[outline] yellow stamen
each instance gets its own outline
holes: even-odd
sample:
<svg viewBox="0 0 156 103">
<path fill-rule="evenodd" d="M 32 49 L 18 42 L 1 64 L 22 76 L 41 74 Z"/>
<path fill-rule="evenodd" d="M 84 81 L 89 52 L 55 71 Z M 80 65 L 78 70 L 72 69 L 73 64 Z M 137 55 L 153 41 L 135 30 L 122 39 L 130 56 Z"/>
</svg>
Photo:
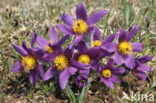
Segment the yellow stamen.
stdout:
<svg viewBox="0 0 156 103">
<path fill-rule="evenodd" d="M 24 56 L 23 55 L 22 60 L 21 62 L 25 70 L 28 71 L 34 69 L 37 63 L 37 60 L 32 56 Z"/>
<path fill-rule="evenodd" d="M 112 73 L 110 69 L 106 69 L 104 70 L 103 70 L 101 74 L 102 74 L 103 77 L 107 79 L 111 77 Z"/>
<path fill-rule="evenodd" d="M 131 53 L 132 51 L 132 45 L 128 42 L 124 41 L 120 43 L 119 43 L 118 47 L 118 51 L 122 54 L 126 55 Z"/>
<path fill-rule="evenodd" d="M 54 60 L 54 66 L 55 66 L 57 70 L 64 70 L 67 66 L 68 68 L 69 62 L 68 58 L 64 55 L 58 55 Z"/>
<path fill-rule="evenodd" d="M 103 45 L 102 44 L 102 42 L 100 40 L 96 40 L 92 42 L 92 46 L 94 47 Z"/>
<path fill-rule="evenodd" d="M 47 45 L 46 47 L 45 45 L 45 51 L 49 53 L 53 53 L 54 51 L 51 47 Z"/>
<path fill-rule="evenodd" d="M 79 19 L 75 21 L 74 22 L 72 26 L 72 28 L 75 33 L 82 34 L 86 33 L 88 29 L 88 24 L 83 20 Z"/>
<path fill-rule="evenodd" d="M 90 57 L 88 55 L 84 54 L 82 56 L 81 54 L 78 58 L 78 61 L 85 64 L 89 64 L 91 61 Z"/>
</svg>

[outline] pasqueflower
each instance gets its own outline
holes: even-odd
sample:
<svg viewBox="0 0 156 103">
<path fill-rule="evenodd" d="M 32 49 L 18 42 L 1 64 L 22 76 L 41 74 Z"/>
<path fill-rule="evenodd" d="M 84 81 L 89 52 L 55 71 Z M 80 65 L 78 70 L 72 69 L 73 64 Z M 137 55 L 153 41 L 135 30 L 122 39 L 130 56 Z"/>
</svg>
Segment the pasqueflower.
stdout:
<svg viewBox="0 0 156 103">
<path fill-rule="evenodd" d="M 60 30 L 64 33 L 68 35 L 75 35 L 76 37 L 72 44 L 72 45 L 76 44 L 83 39 L 84 35 L 89 34 L 89 33 L 93 28 L 93 24 L 94 24 L 101 20 L 108 12 L 107 10 L 101 10 L 89 16 L 87 15 L 87 11 L 84 3 L 79 3 L 76 8 L 76 19 L 72 19 L 74 18 L 70 15 L 68 14 L 63 14 L 61 17 L 61 18 L 65 24 L 59 24 L 58 26 L 59 30 Z"/>
<path fill-rule="evenodd" d="M 136 60 L 135 64 L 136 62 L 135 67 L 133 71 L 137 74 L 137 75 L 140 79 L 145 80 L 146 80 L 147 76 L 147 73 L 151 71 L 151 67 L 150 67 L 146 64 L 144 64 L 152 60 L 154 58 L 151 56 L 142 56 L 144 57 L 136 58 L 135 57 L 135 62 Z"/>
<path fill-rule="evenodd" d="M 121 68 L 113 66 L 114 62 L 113 64 L 112 60 L 109 60 L 107 64 L 103 66 L 100 66 L 98 72 L 100 75 L 100 82 L 102 82 L 107 86 L 113 88 L 114 87 L 114 83 L 119 83 L 120 81 L 121 80 L 117 77 L 120 76 L 125 72 L 125 69 L 123 68 Z"/>
<path fill-rule="evenodd" d="M 72 50 L 67 48 L 64 52 L 61 48 L 58 52 L 57 50 L 57 54 L 54 54 L 56 55 L 52 58 L 51 62 L 53 63 L 52 68 L 51 66 L 45 74 L 44 79 L 44 80 L 48 80 L 54 76 L 57 75 L 59 75 L 59 83 L 61 88 L 64 89 L 65 89 L 66 86 L 70 77 L 70 76 L 74 75 L 77 71 L 77 69 L 73 66 L 72 65 L 72 56 L 73 52 Z"/>
<path fill-rule="evenodd" d="M 135 66 L 135 60 L 133 56 L 132 55 L 133 52 L 139 52 L 143 50 L 143 44 L 141 43 L 132 42 L 130 41 L 132 38 L 137 32 L 139 28 L 138 26 L 133 26 L 131 30 L 128 32 L 127 33 L 124 29 L 120 29 L 119 33 L 118 44 L 114 45 L 115 46 L 111 48 L 114 49 L 115 54 L 114 55 L 114 62 L 119 65 L 124 64 L 130 69 L 133 69 Z"/>
<path fill-rule="evenodd" d="M 26 45 L 24 41 L 22 44 L 22 46 L 18 46 L 15 44 L 13 44 L 13 48 L 22 56 L 20 61 L 15 62 L 15 63 L 11 69 L 12 72 L 18 72 L 22 70 L 23 70 L 29 73 L 29 79 L 31 84 L 34 85 L 35 85 L 37 79 L 39 78 L 43 79 L 44 73 L 44 69 L 43 71 L 42 65 L 39 64 L 39 61 L 41 57 L 42 57 L 44 53 L 41 49 L 33 47 L 29 48 Z M 31 45 L 33 46 L 35 41 L 33 41 L 37 39 L 35 39 L 36 37 L 36 36 L 35 34 L 32 38 Z"/>
<path fill-rule="evenodd" d="M 50 58 L 54 56 L 54 54 L 56 54 L 57 49 L 61 48 L 61 46 L 68 38 L 68 36 L 64 36 L 59 42 L 58 37 L 58 36 L 57 32 L 56 32 L 54 27 L 52 27 L 50 28 L 48 34 L 49 32 L 49 38 L 51 39 L 48 40 L 42 37 L 38 36 L 37 37 L 36 43 L 39 44 L 37 45 L 41 47 L 39 48 L 42 48 L 45 52 L 44 56 L 43 57 L 44 62 L 45 61 L 49 61 L 52 59 Z"/>
</svg>

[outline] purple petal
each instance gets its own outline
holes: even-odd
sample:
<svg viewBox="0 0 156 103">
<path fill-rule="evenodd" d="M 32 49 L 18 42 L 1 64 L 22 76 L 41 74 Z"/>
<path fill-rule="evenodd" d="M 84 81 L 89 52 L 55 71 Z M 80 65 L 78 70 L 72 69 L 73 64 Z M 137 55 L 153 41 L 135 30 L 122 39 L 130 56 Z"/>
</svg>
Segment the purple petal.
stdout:
<svg viewBox="0 0 156 103">
<path fill-rule="evenodd" d="M 139 71 L 143 71 L 144 72 L 145 71 L 150 72 L 151 70 L 152 69 L 148 66 L 144 64 L 141 64 L 138 69 Z"/>
<path fill-rule="evenodd" d="M 61 21 L 62 19 L 64 23 L 70 26 L 72 26 L 73 22 L 73 19 L 71 15 L 67 14 L 63 14 L 61 17 Z"/>
<path fill-rule="evenodd" d="M 90 69 L 85 69 L 87 70 L 79 70 L 79 74 L 88 75 L 89 75 L 90 71 Z"/>
<path fill-rule="evenodd" d="M 66 36 L 62 37 L 58 45 L 60 45 L 60 46 L 65 43 L 65 41 L 69 39 L 69 35 L 64 35 Z"/>
<path fill-rule="evenodd" d="M 81 36 L 77 36 L 72 42 L 70 46 L 70 48 L 74 48 L 72 47 L 76 45 L 82 40 L 83 40 L 83 35 L 79 35 Z"/>
<path fill-rule="evenodd" d="M 87 64 L 81 63 L 77 61 L 73 60 L 72 59 L 71 65 L 78 68 L 79 69 L 89 69 L 91 67 Z"/>
<path fill-rule="evenodd" d="M 142 80 L 146 81 L 147 75 L 146 73 L 138 71 L 139 72 L 136 72 L 138 77 Z"/>
<path fill-rule="evenodd" d="M 40 47 L 44 49 L 47 44 L 48 46 L 49 41 L 45 39 L 42 37 L 38 36 L 36 42 Z"/>
<path fill-rule="evenodd" d="M 43 57 L 42 58 L 43 61 L 47 62 L 51 62 L 56 56 L 56 55 L 52 53 L 53 54 L 45 53 Z"/>
<path fill-rule="evenodd" d="M 42 67 L 43 66 L 38 64 L 36 68 L 36 71 L 41 79 L 45 78 L 44 77 L 44 71 Z"/>
<path fill-rule="evenodd" d="M 22 42 L 22 48 L 23 46 L 24 50 L 26 50 L 27 53 L 30 54 L 29 48 L 27 46 L 25 41 Z"/>
<path fill-rule="evenodd" d="M 86 7 L 84 3 L 79 3 L 76 8 L 76 13 L 77 19 L 81 19 L 85 21 L 87 20 L 87 12 Z"/>
<path fill-rule="evenodd" d="M 63 89 L 65 89 L 69 79 L 71 75 L 68 70 L 68 68 L 67 68 L 62 72 L 60 73 L 59 80 L 60 87 Z"/>
<path fill-rule="evenodd" d="M 138 33 L 139 26 L 137 24 L 135 27 L 134 25 L 128 34 L 127 37 L 127 41 L 131 40 L 134 35 L 136 35 L 137 31 Z"/>
<path fill-rule="evenodd" d="M 101 77 L 100 81 L 105 83 L 105 85 L 111 88 L 115 87 L 114 86 L 113 81 L 112 83 L 111 79 L 106 79 L 102 77 Z"/>
<path fill-rule="evenodd" d="M 36 74 L 35 70 L 31 70 L 33 71 L 30 71 L 29 78 L 30 83 L 34 86 L 36 84 L 37 76 L 37 72 Z"/>
<path fill-rule="evenodd" d="M 31 55 L 35 56 L 37 59 L 41 59 L 44 55 L 45 52 L 41 49 L 39 48 L 33 47 L 35 48 L 28 48 L 28 50 L 30 54 Z"/>
<path fill-rule="evenodd" d="M 88 49 L 85 43 L 86 42 L 80 41 L 82 42 L 79 42 L 76 48 L 78 49 L 79 53 L 83 53 L 87 51 Z"/>
<path fill-rule="evenodd" d="M 71 30 L 73 29 L 67 25 L 62 24 L 58 24 L 58 26 L 57 26 L 60 31 L 68 35 L 73 35 L 75 33 Z"/>
<path fill-rule="evenodd" d="M 87 22 L 88 20 L 88 24 L 91 24 L 89 25 L 94 24 L 101 20 L 108 12 L 107 10 L 102 10 L 100 11 L 99 11 L 95 13 L 90 16 L 89 15 Z"/>
<path fill-rule="evenodd" d="M 145 63 L 152 60 L 154 58 L 151 56 L 144 56 L 140 58 L 138 58 L 138 59 L 140 63 Z"/>
<path fill-rule="evenodd" d="M 96 46 L 98 47 L 89 48 L 86 53 L 87 54 L 92 58 L 94 59 L 97 58 L 97 55 L 98 57 L 100 52 L 101 54 L 101 47 L 100 46 Z"/>
<path fill-rule="evenodd" d="M 20 65 L 22 64 L 18 61 L 14 63 L 11 69 L 11 72 L 18 72 L 22 70 L 24 68 Z"/>
<path fill-rule="evenodd" d="M 101 34 L 100 30 L 96 27 L 95 27 L 94 31 L 95 30 L 93 34 L 93 40 L 101 40 Z"/>
<path fill-rule="evenodd" d="M 109 35 L 104 41 L 103 39 L 103 42 L 104 44 L 109 43 L 113 41 L 117 35 L 116 33 L 114 34 Z"/>
<path fill-rule="evenodd" d="M 55 68 L 51 67 L 52 68 L 49 68 L 47 72 L 46 72 L 44 76 L 44 80 L 48 80 L 54 76 L 57 72 L 56 72 Z"/>
<path fill-rule="evenodd" d="M 13 48 L 19 53 L 23 56 L 24 56 L 28 55 L 27 51 L 22 47 L 15 45 L 17 44 L 12 44 Z"/>
<path fill-rule="evenodd" d="M 113 83 L 119 83 L 120 81 L 120 80 L 116 75 L 112 75 L 110 79 Z"/>
<path fill-rule="evenodd" d="M 132 57 L 134 56 L 128 55 L 124 57 L 124 63 L 129 69 L 133 69 L 135 65 L 135 59 Z"/>
<path fill-rule="evenodd" d="M 108 44 L 104 44 L 104 45 L 100 47 L 103 49 L 109 52 L 115 52 L 117 49 L 117 44 L 115 43 L 106 43 Z"/>
<path fill-rule="evenodd" d="M 74 75 L 77 71 L 78 70 L 74 67 L 70 67 L 72 66 L 68 67 L 68 70 L 71 75 Z"/>
<path fill-rule="evenodd" d="M 114 57 L 114 61 L 117 65 L 121 65 L 122 63 L 122 55 L 117 52 L 115 52 Z"/>
<path fill-rule="evenodd" d="M 31 47 L 33 47 L 36 42 L 37 38 L 37 34 L 38 33 L 34 32 L 32 34 Z"/>
<path fill-rule="evenodd" d="M 144 45 L 141 43 L 131 43 L 134 51 L 139 52 L 143 50 Z"/>
<path fill-rule="evenodd" d="M 59 42 L 58 41 L 58 34 L 56 32 L 54 27 L 51 27 L 48 32 L 50 37 L 50 41 L 51 41 L 55 43 Z"/>
<path fill-rule="evenodd" d="M 124 68 L 112 68 L 113 74 L 117 75 L 121 75 L 122 74 L 126 71 L 125 70 Z"/>
<path fill-rule="evenodd" d="M 126 36 L 127 38 L 127 33 L 124 29 L 120 29 L 119 32 L 119 37 L 118 42 L 121 42 L 127 40 Z"/>
<path fill-rule="evenodd" d="M 72 58 L 73 54 L 73 50 L 68 48 L 64 51 L 64 53 L 67 57 L 68 55 L 68 58 Z"/>
</svg>

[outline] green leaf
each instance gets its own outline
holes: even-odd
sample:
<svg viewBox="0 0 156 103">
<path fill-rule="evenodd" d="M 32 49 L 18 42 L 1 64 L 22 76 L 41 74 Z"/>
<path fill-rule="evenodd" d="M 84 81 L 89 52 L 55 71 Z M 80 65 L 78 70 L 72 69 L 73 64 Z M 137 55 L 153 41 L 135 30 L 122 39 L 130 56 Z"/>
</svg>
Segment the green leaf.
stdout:
<svg viewBox="0 0 156 103">
<path fill-rule="evenodd" d="M 69 98 L 71 103 L 76 103 L 76 98 L 74 93 L 70 87 L 71 86 L 66 85 L 68 86 L 66 87 L 65 91 L 68 97 Z"/>
<path fill-rule="evenodd" d="M 123 5 L 123 12 L 126 20 L 127 26 L 129 24 L 130 20 L 130 15 L 131 11 L 130 4 L 128 2 L 124 2 Z"/>
<path fill-rule="evenodd" d="M 82 103 L 83 98 L 84 98 L 87 93 L 88 89 L 89 91 L 90 84 L 93 79 L 94 78 L 90 77 L 87 82 L 88 85 L 83 87 L 83 88 L 80 95 L 79 94 L 78 103 Z"/>
</svg>

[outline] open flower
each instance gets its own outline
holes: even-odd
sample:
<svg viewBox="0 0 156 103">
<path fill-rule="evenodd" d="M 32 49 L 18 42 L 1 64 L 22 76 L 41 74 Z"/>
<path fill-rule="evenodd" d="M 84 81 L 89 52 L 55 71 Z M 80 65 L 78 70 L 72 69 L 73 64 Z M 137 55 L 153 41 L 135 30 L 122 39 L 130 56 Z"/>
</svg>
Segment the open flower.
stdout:
<svg viewBox="0 0 156 103">
<path fill-rule="evenodd" d="M 98 54 L 100 53 L 100 49 L 94 48 L 88 48 L 84 42 L 82 41 L 80 42 L 79 43 L 76 48 L 78 49 L 78 52 L 74 54 L 74 58 L 73 60 L 74 64 L 73 65 L 78 68 L 80 69 L 80 72 L 82 75 L 84 71 L 84 73 L 85 74 L 89 73 L 90 69 L 90 68 L 95 67 L 97 66 L 94 66 L 99 64 L 95 63 L 97 62 L 96 59 L 97 57 L 98 59 Z M 82 72 L 81 70 L 83 70 Z"/>
<path fill-rule="evenodd" d="M 18 72 L 22 70 L 23 70 L 29 73 L 29 79 L 31 84 L 34 85 L 35 85 L 37 79 L 39 78 L 43 79 L 44 73 L 44 69 L 43 71 L 42 65 L 38 64 L 40 63 L 38 62 L 44 53 L 41 49 L 33 47 L 29 48 L 26 45 L 24 41 L 22 44 L 22 46 L 18 46 L 14 44 L 13 43 L 13 48 L 20 54 L 21 54 L 22 57 L 21 60 L 16 62 L 11 69 L 12 72 Z M 33 46 L 35 38 L 33 38 L 37 36 L 33 36 L 32 41 L 32 46 Z"/>
<path fill-rule="evenodd" d="M 135 62 L 136 60 L 136 64 L 134 70 L 133 70 L 137 75 L 140 79 L 145 80 L 146 80 L 147 76 L 147 73 L 151 71 L 151 69 L 148 65 L 144 64 L 152 60 L 154 58 L 150 56 L 144 56 L 140 58 L 136 58 Z"/>
<path fill-rule="evenodd" d="M 76 19 L 72 19 L 74 18 L 68 14 L 63 14 L 63 16 L 61 16 L 61 18 L 64 22 L 66 24 L 59 24 L 58 26 L 59 30 L 60 30 L 64 33 L 68 35 L 76 35 L 76 37 L 74 41 L 73 40 L 73 45 L 77 43 L 83 39 L 84 35 L 88 34 L 93 28 L 93 24 L 97 23 L 100 20 L 109 12 L 106 10 L 102 10 L 95 13 L 90 16 L 87 15 L 87 11 L 84 3 L 79 3 L 76 8 Z"/>
<path fill-rule="evenodd" d="M 61 46 L 68 38 L 68 36 L 64 36 L 59 42 L 58 37 L 57 31 L 56 33 L 54 26 L 53 28 L 52 26 L 49 30 L 49 35 L 50 39 L 48 40 L 42 37 L 38 36 L 37 37 L 36 43 L 45 51 L 45 55 L 43 56 L 43 60 L 46 61 L 50 61 L 53 56 L 56 52 L 54 52 L 58 50 L 55 50 L 61 48 Z"/>
<path fill-rule="evenodd" d="M 98 71 L 100 74 L 100 82 L 102 82 L 107 86 L 111 88 L 115 87 L 114 86 L 114 83 L 119 83 L 120 81 L 121 80 L 117 77 L 120 76 L 125 72 L 125 69 L 124 68 L 114 67 L 113 66 L 114 62 L 113 64 L 112 60 L 111 60 L 109 61 L 108 62 L 106 65 L 102 66 L 100 66 Z"/>
<path fill-rule="evenodd" d="M 93 36 L 93 40 L 91 44 L 92 47 L 95 47 L 103 50 L 109 52 L 114 52 L 114 46 L 116 46 L 115 42 L 114 44 L 113 41 L 115 38 L 116 36 L 117 38 L 117 34 L 115 33 L 110 35 L 103 40 L 101 40 L 102 36 L 101 38 L 101 34 L 98 28 L 95 27 L 94 30 Z"/>
<path fill-rule="evenodd" d="M 133 69 L 135 66 L 135 60 L 132 55 L 133 52 L 139 52 L 143 50 L 143 44 L 141 43 L 132 42 L 130 41 L 132 38 L 137 32 L 139 28 L 138 26 L 133 26 L 131 30 L 128 32 L 127 33 L 124 29 L 120 29 L 119 33 L 118 44 L 114 45 L 115 46 L 111 48 L 114 49 L 115 54 L 114 55 L 114 62 L 119 65 L 123 64 L 122 63 L 126 65 L 129 69 Z"/>
<path fill-rule="evenodd" d="M 59 75 L 59 83 L 61 88 L 64 89 L 65 89 L 66 86 L 70 77 L 70 76 L 74 75 L 77 71 L 77 69 L 73 66 L 72 65 L 72 54 L 73 54 L 72 50 L 67 48 L 64 52 L 62 49 L 58 51 L 57 52 L 57 53 L 54 58 L 53 57 L 51 61 L 53 64 L 53 66 L 49 68 L 47 72 L 45 73 L 44 80 L 47 80 L 51 78 L 56 75 Z"/>
</svg>

